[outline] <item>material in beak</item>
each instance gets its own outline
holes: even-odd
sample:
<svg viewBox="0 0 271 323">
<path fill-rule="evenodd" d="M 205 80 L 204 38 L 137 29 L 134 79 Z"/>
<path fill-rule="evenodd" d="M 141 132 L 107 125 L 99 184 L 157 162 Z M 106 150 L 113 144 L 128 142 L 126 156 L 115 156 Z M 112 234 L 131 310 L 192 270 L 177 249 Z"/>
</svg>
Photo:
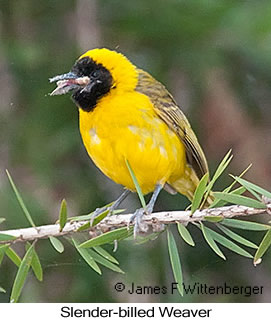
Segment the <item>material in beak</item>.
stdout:
<svg viewBox="0 0 271 323">
<path fill-rule="evenodd" d="M 60 95 L 65 94 L 69 92 L 74 89 L 78 89 L 80 87 L 84 87 L 89 84 L 90 80 L 90 78 L 86 76 L 82 77 L 78 77 L 78 76 L 71 72 L 62 75 L 58 75 L 54 77 L 49 79 L 50 83 L 55 82 L 57 82 L 57 86 L 55 90 L 49 94 L 51 95 L 50 96 L 56 95 Z"/>
</svg>

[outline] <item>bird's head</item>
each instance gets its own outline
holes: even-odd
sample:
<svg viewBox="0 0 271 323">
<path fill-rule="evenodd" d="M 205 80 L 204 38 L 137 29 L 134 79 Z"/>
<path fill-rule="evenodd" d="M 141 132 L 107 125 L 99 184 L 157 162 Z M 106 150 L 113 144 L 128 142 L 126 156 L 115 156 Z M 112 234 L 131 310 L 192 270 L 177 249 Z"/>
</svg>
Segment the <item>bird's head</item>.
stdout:
<svg viewBox="0 0 271 323">
<path fill-rule="evenodd" d="M 49 95 L 60 95 L 72 92 L 72 98 L 80 108 L 86 111 L 90 111 L 94 109 L 99 99 L 100 99 L 109 93 L 125 91 L 131 91 L 136 87 L 137 81 L 137 71 L 134 65 L 123 55 L 114 51 L 103 48 L 101 49 L 97 49 L 89 50 L 78 59 L 70 70 L 70 72 L 50 78 L 50 82 L 57 82 L 57 88 Z"/>
</svg>

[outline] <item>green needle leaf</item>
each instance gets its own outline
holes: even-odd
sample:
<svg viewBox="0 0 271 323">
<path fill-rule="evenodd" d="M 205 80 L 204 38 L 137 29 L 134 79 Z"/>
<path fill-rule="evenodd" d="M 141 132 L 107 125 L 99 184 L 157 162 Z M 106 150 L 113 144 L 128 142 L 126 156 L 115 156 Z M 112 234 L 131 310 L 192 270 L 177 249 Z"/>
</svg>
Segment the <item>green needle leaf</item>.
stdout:
<svg viewBox="0 0 271 323">
<path fill-rule="evenodd" d="M 221 207 L 227 204 L 227 202 L 217 198 L 216 197 L 214 201 L 210 206 L 210 208 L 219 207 Z M 245 188 L 241 186 L 230 192 L 230 194 L 241 195 L 246 191 L 246 188 Z M 226 190 L 223 190 L 223 193 L 227 193 Z"/>
<path fill-rule="evenodd" d="M 94 249 L 94 250 L 102 256 L 109 261 L 110 261 L 116 264 L 119 264 L 118 260 L 115 258 L 109 253 L 104 249 L 102 247 L 98 246 L 92 248 Z"/>
<path fill-rule="evenodd" d="M 5 251 L 5 252 L 9 259 L 18 267 L 21 265 L 21 259 L 19 255 L 10 247 Z"/>
<path fill-rule="evenodd" d="M 261 196 L 248 186 L 245 186 L 241 184 L 244 188 L 245 189 L 251 193 L 257 200 L 262 201 Z M 238 177 L 236 177 L 230 174 L 230 175 L 236 182 L 240 183 L 240 180 L 239 182 Z"/>
<path fill-rule="evenodd" d="M 226 258 L 222 252 L 217 245 L 212 236 L 205 226 L 204 226 L 202 222 L 200 226 L 202 231 L 202 232 L 205 239 L 214 252 L 223 259 L 226 260 Z"/>
<path fill-rule="evenodd" d="M 181 264 L 177 247 L 174 237 L 171 231 L 167 230 L 168 247 L 170 259 L 171 264 L 174 277 L 175 280 L 177 284 L 177 288 L 181 296 L 183 296 L 183 278 Z"/>
<path fill-rule="evenodd" d="M 231 227 L 244 230 L 258 231 L 262 231 L 269 230 L 271 227 L 271 226 L 264 224 L 247 221 L 243 220 L 229 219 L 225 219 L 220 223 L 222 224 Z"/>
<path fill-rule="evenodd" d="M 93 227 L 103 220 L 108 214 L 109 212 L 109 210 L 107 210 L 105 211 L 97 216 L 98 217 L 95 217 L 92 223 L 92 227 Z M 91 227 L 91 226 L 90 222 L 88 222 L 86 223 L 77 229 L 77 232 L 80 232 L 86 230 Z M 85 217 L 89 217 L 81 220 L 90 220 L 93 213 L 91 213 L 91 215 L 83 216 Z M 114 210 L 113 213 L 114 214 L 120 213 L 124 210 L 122 209 L 120 210 Z M 75 221 L 79 221 L 79 218 L 78 220 Z"/>
<path fill-rule="evenodd" d="M 206 197 L 207 197 L 211 190 L 213 186 L 217 180 L 221 175 L 227 167 L 232 159 L 233 157 L 233 156 L 229 154 L 231 154 L 231 150 L 229 150 L 229 151 L 225 156 L 217 168 L 214 175 L 213 176 L 208 185 L 206 188 Z"/>
<path fill-rule="evenodd" d="M 49 239 L 52 245 L 55 249 L 57 252 L 62 253 L 64 250 L 64 246 L 60 240 L 55 237 L 51 236 L 50 235 Z"/>
<path fill-rule="evenodd" d="M 109 211 L 110 210 L 106 210 L 106 211 L 102 213 L 96 217 L 95 218 L 92 223 L 92 225 L 93 227 L 97 225 L 99 223 L 108 215 Z M 115 211 L 118 211 L 116 210 L 112 213 L 115 214 L 118 212 L 115 213 Z"/>
<path fill-rule="evenodd" d="M 77 232 L 80 232 L 88 229 L 89 227 L 90 229 L 91 224 L 90 226 L 90 222 L 88 222 L 84 224 L 77 229 Z"/>
<path fill-rule="evenodd" d="M 7 241 L 14 240 L 17 238 L 11 235 L 5 234 L 4 234 L 0 233 L 0 241 Z"/>
<path fill-rule="evenodd" d="M 17 272 L 14 283 L 12 289 L 10 300 L 11 303 L 17 302 L 21 294 L 22 289 L 23 287 L 28 273 L 32 262 L 34 251 L 34 244 L 32 244 L 30 248 L 27 251 L 24 257 L 21 262 L 20 266 Z"/>
<path fill-rule="evenodd" d="M 41 264 L 38 256 L 34 248 L 33 252 L 33 256 L 31 264 L 32 269 L 36 277 L 39 281 L 42 281 L 43 279 L 43 272 Z M 28 250 L 31 246 L 31 245 L 28 241 L 26 245 L 26 250 Z"/>
<path fill-rule="evenodd" d="M 254 257 L 254 264 L 256 264 L 258 260 L 262 257 L 270 246 L 271 244 L 271 229 L 269 229 L 266 233 L 263 239 L 260 244 L 258 249 Z"/>
<path fill-rule="evenodd" d="M 232 177 L 249 191 L 255 196 L 257 197 L 258 196 L 258 198 L 261 202 L 261 197 L 258 195 L 255 195 L 255 191 L 256 192 L 268 198 L 271 198 L 271 192 L 269 192 L 266 190 L 258 186 L 257 185 L 245 180 L 241 178 L 236 176 L 232 176 Z"/>
<path fill-rule="evenodd" d="M 247 197 L 229 193 L 215 192 L 214 191 L 214 196 L 225 201 L 229 203 L 246 206 L 248 207 L 264 209 L 266 208 L 266 205 L 254 199 Z"/>
<path fill-rule="evenodd" d="M 0 286 L 0 293 L 6 293 L 6 290 Z"/>
<path fill-rule="evenodd" d="M 108 268 L 112 270 L 113 271 L 124 274 L 124 272 L 116 265 L 106 259 L 95 252 L 91 249 L 87 250 L 91 256 L 92 256 L 95 261 Z"/>
<path fill-rule="evenodd" d="M 72 238 L 72 241 L 75 247 L 78 252 L 90 267 L 99 274 L 101 275 L 101 270 L 97 264 L 96 262 L 91 255 L 88 250 L 81 248 L 80 249 L 79 243 L 76 239 Z"/>
<path fill-rule="evenodd" d="M 81 215 L 77 216 L 69 217 L 68 220 L 77 221 L 89 220 L 91 219 L 94 212 L 94 211 L 90 213 L 85 215 Z M 105 208 L 110 206 L 115 202 L 111 202 L 107 204 L 103 207 Z"/>
<path fill-rule="evenodd" d="M 223 216 L 205 216 L 204 219 L 205 220 L 209 222 L 218 223 L 216 222 L 221 222 L 224 218 Z"/>
<path fill-rule="evenodd" d="M 210 208 L 219 207 L 224 206 L 227 202 L 220 200 L 216 198 L 212 204 L 211 203 Z M 247 190 L 242 186 L 232 191 L 231 190 L 231 194 L 241 195 Z M 230 191 L 237 181 L 235 179 L 228 187 L 223 190 L 223 193 L 229 193 Z M 251 168 L 252 164 L 251 164 L 239 175 L 239 179 L 240 178 Z"/>
<path fill-rule="evenodd" d="M 253 256 L 245 250 L 233 242 L 222 235 L 214 231 L 209 228 L 205 227 L 205 230 L 211 235 L 213 239 L 225 247 L 233 251 L 234 252 L 246 257 L 251 258 L 253 258 Z"/>
<path fill-rule="evenodd" d="M 258 248 L 258 246 L 252 242 L 248 240 L 236 233 L 225 227 L 220 224 L 217 224 L 217 226 L 223 233 L 227 235 L 234 240 L 248 247 L 250 247 L 256 249 Z"/>
<path fill-rule="evenodd" d="M 237 195 L 242 195 L 246 190 L 246 188 L 245 188 L 241 186 L 242 187 L 239 187 L 229 193 Z"/>
<path fill-rule="evenodd" d="M 2 253 L 0 249 L 0 266 L 2 262 L 5 254 L 3 251 Z"/>
<path fill-rule="evenodd" d="M 146 203 L 142 192 L 138 182 L 134 173 L 132 169 L 128 160 L 125 160 L 126 162 L 127 167 L 132 178 L 133 182 L 135 186 L 140 200 L 143 208 L 145 208 L 146 207 Z"/>
<path fill-rule="evenodd" d="M 235 190 L 231 191 L 231 194 L 240 195 L 242 195 L 244 192 L 245 194 L 246 188 L 241 186 L 239 188 L 238 186 Z"/>
<path fill-rule="evenodd" d="M 195 244 L 190 233 L 186 227 L 182 224 L 181 223 L 177 223 L 177 225 L 178 231 L 181 236 L 186 243 L 192 246 L 195 246 Z"/>
<path fill-rule="evenodd" d="M 228 187 L 223 190 L 223 192 L 224 192 L 228 193 L 237 182 L 235 179 Z M 244 176 L 250 168 L 251 168 L 252 164 L 249 164 L 247 168 L 243 171 L 242 172 L 238 177 L 240 178 Z"/>
<path fill-rule="evenodd" d="M 74 221 L 78 221 L 91 220 L 94 212 L 89 213 L 91 214 L 76 216 L 67 218 L 69 219 L 67 220 Z M 95 218 L 93 221 L 92 226 L 94 226 L 104 219 L 106 217 L 109 212 L 109 210 L 107 209 L 96 217 Z M 121 213 L 126 210 L 124 209 L 116 209 L 118 210 L 113 210 L 112 214 L 117 214 Z M 112 202 L 108 204 L 103 207 L 108 207 L 112 205 L 115 202 Z"/>
<path fill-rule="evenodd" d="M 193 214 L 199 207 L 203 198 L 206 188 L 209 179 L 209 175 L 207 172 L 201 179 L 195 191 L 191 207 L 191 213 Z"/>
<path fill-rule="evenodd" d="M 0 253 L 1 251 L 5 252 L 6 248 L 10 246 L 9 245 L 8 243 L 6 244 L 1 244 L 0 247 Z"/>
<path fill-rule="evenodd" d="M 120 240 L 124 239 L 133 234 L 133 229 L 132 227 L 128 229 L 125 226 L 124 228 L 120 228 L 106 233 L 102 234 L 101 235 L 91 239 L 84 242 L 80 245 L 80 248 L 90 248 L 101 245 L 109 243 L 111 243 L 115 240 Z"/>
<path fill-rule="evenodd" d="M 65 199 L 63 199 L 61 203 L 61 205 L 59 215 L 60 231 L 60 233 L 63 229 L 67 221 L 67 204 Z"/>
<path fill-rule="evenodd" d="M 25 205 L 21 196 L 17 189 L 9 172 L 6 170 L 7 175 L 13 190 L 20 205 L 25 215 L 31 226 L 35 227 L 34 221 L 33 221 L 29 212 Z"/>
<path fill-rule="evenodd" d="M 0 266 L 4 257 L 5 253 L 9 246 L 9 244 L 4 244 L 6 245 L 1 245 L 0 248 Z"/>
</svg>

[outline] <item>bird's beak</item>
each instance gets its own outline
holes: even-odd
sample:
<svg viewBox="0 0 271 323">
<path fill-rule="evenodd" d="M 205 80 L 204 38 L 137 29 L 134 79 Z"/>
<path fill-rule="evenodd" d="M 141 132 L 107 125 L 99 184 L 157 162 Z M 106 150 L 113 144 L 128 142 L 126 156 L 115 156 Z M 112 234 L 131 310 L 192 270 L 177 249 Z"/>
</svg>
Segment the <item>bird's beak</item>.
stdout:
<svg viewBox="0 0 271 323">
<path fill-rule="evenodd" d="M 55 95 L 60 95 L 65 94 L 73 90 L 76 90 L 80 88 L 84 87 L 88 85 L 90 81 L 90 78 L 86 76 L 82 77 L 80 77 L 72 72 L 71 72 L 64 74 L 55 76 L 55 77 L 49 79 L 50 83 L 57 82 L 57 86 L 55 90 L 49 94 L 52 96 Z"/>
</svg>

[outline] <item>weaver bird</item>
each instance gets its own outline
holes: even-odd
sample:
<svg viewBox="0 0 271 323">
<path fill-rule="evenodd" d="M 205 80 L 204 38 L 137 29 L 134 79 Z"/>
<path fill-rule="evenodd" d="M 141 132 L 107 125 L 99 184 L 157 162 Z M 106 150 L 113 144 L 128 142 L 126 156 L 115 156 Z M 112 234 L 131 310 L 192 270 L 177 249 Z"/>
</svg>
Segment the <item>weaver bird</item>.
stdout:
<svg viewBox="0 0 271 323">
<path fill-rule="evenodd" d="M 59 95 L 71 92 L 73 100 L 79 109 L 80 131 L 84 145 L 89 155 L 99 169 L 111 179 L 125 187 L 123 194 L 112 204 L 109 211 L 113 210 L 122 202 L 129 192 L 136 190 L 134 182 L 127 166 L 128 162 L 144 194 L 154 192 L 145 209 L 141 208 L 135 212 L 131 220 L 135 221 L 135 232 L 143 230 L 140 220 L 144 213 L 151 214 L 158 195 L 162 188 L 172 194 L 179 192 L 191 200 L 201 177 L 208 172 L 208 165 L 202 149 L 185 115 L 165 87 L 148 73 L 132 64 L 125 56 L 117 52 L 103 48 L 89 50 L 78 59 L 68 73 L 51 78 L 49 82 L 57 82 L 57 87 L 50 95 Z M 95 212 L 96 215 L 105 210 L 102 208 Z"/>
</svg>

